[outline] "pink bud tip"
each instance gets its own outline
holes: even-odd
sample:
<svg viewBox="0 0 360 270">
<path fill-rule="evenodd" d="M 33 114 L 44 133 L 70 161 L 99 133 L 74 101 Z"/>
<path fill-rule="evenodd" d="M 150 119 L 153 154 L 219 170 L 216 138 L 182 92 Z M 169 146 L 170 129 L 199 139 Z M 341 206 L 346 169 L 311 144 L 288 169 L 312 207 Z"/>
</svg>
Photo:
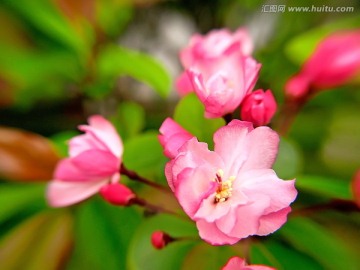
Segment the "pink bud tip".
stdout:
<svg viewBox="0 0 360 270">
<path fill-rule="evenodd" d="M 355 202 L 360 209 L 360 171 L 359 169 L 353 178 L 351 187 L 354 199 Z"/>
<path fill-rule="evenodd" d="M 154 248 L 158 249 L 159 250 L 164 248 L 169 243 L 173 241 L 173 237 L 172 239 L 169 235 L 162 231 L 155 231 L 154 233 L 153 231 L 151 238 L 151 242 Z"/>
<path fill-rule="evenodd" d="M 122 206 L 126 206 L 130 204 L 130 200 L 136 197 L 136 196 L 129 188 L 124 185 L 117 183 L 113 183 L 115 184 L 109 184 L 105 186 L 103 186 L 100 190 L 100 195 L 108 202 L 114 205 Z"/>
</svg>

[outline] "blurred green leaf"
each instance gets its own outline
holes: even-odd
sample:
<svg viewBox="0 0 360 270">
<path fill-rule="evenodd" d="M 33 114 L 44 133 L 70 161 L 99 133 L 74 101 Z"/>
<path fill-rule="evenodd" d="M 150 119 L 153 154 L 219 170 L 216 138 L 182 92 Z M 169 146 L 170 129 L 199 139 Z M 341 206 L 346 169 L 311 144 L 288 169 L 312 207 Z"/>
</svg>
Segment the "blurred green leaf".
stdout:
<svg viewBox="0 0 360 270">
<path fill-rule="evenodd" d="M 165 68 L 156 60 L 150 56 L 144 53 L 138 52 L 122 47 L 113 45 L 109 45 L 108 47 L 103 48 L 98 57 L 98 72 L 101 78 L 111 78 L 123 75 L 128 75 L 148 84 L 162 97 L 166 97 L 170 91 L 171 85 L 171 79 Z"/>
<path fill-rule="evenodd" d="M 350 191 L 350 183 L 346 181 L 322 176 L 308 175 L 305 175 L 296 177 L 296 187 L 301 190 L 332 198 L 350 200 L 352 199 L 352 195 Z"/>
<path fill-rule="evenodd" d="M 290 59 L 295 63 L 300 64 L 304 63 L 306 59 L 310 56 L 319 42 L 326 36 L 338 30 L 350 29 L 355 28 L 360 28 L 360 23 L 357 15 L 351 17 L 347 17 L 344 19 L 333 22 L 311 30 L 300 35 L 296 37 L 289 42 L 285 48 L 285 52 L 289 59 Z"/>
<path fill-rule="evenodd" d="M 116 114 L 111 119 L 112 123 L 113 123 L 120 134 L 121 138 L 125 140 L 134 136 L 141 132 L 144 127 L 145 123 L 145 111 L 143 107 L 134 102 L 122 102 L 118 107 Z"/>
<path fill-rule="evenodd" d="M 289 244 L 290 244 L 296 249 L 316 259 L 323 267 L 323 269 L 335 270 L 342 269 L 351 269 L 355 270 L 353 259 L 348 251 L 346 245 L 340 240 L 342 239 L 322 226 L 307 218 L 301 217 L 294 217 L 289 220 L 279 232 Z"/>
<path fill-rule="evenodd" d="M 262 243 L 258 242 L 254 243 L 251 247 L 251 260 L 253 264 L 262 264 L 271 266 L 276 267 L 277 270 L 292 269 L 296 266 L 296 270 L 318 270 L 323 267 L 316 261 L 310 257 L 290 247 L 279 241 L 270 240 Z"/>
<path fill-rule="evenodd" d="M 222 118 L 214 119 L 208 119 L 204 118 L 204 109 L 203 105 L 199 100 L 195 94 L 191 93 L 180 100 L 180 101 L 176 107 L 174 115 L 174 120 L 180 124 L 184 128 L 195 136 L 201 141 L 207 142 L 210 148 L 213 146 L 213 135 L 216 130 L 225 124 L 225 122 Z"/>
<path fill-rule="evenodd" d="M 14 228 L 11 232 L 1 239 L 0 244 L 0 253 L 1 269 L 6 270 L 20 269 L 35 270 L 42 269 L 55 270 L 60 268 L 63 258 L 67 256 L 71 246 L 72 226 L 72 220 L 70 215 L 64 211 L 58 211 L 55 213 L 47 212 L 39 214 L 31 218 Z"/>
<path fill-rule="evenodd" d="M 163 154 L 163 150 L 157 138 L 158 134 L 155 132 L 147 132 L 132 138 L 128 140 L 124 143 L 124 150 L 123 161 L 126 167 L 137 172 L 142 175 L 150 178 L 151 179 L 163 178 L 161 177 L 164 173 L 164 165 L 167 160 Z"/>
<path fill-rule="evenodd" d="M 293 179 L 298 174 L 301 169 L 302 165 L 302 157 L 298 148 L 295 143 L 281 136 L 278 155 L 275 163 L 273 167 L 276 172 L 280 178 L 287 179 Z"/>
<path fill-rule="evenodd" d="M 30 24 L 57 41 L 58 42 L 74 50 L 75 52 L 83 54 L 87 49 L 87 45 L 90 40 L 87 40 L 72 28 L 70 24 L 51 1 L 41 0 L 33 1 L 31 5 L 27 5 L 19 1 L 5 0 L 3 2 L 8 5 L 26 19 Z"/>
<path fill-rule="evenodd" d="M 202 242 L 190 250 L 186 256 L 182 264 L 181 270 L 193 269 L 195 267 L 199 270 L 217 270 L 226 264 L 230 257 L 237 255 L 235 251 L 228 246 L 212 246 L 204 242 Z"/>
<path fill-rule="evenodd" d="M 75 212 L 75 239 L 74 251 L 67 268 L 69 270 L 81 269 L 102 270 L 111 270 L 126 269 L 125 265 L 126 259 L 126 254 L 130 240 L 140 221 L 140 215 L 132 208 L 125 208 L 115 207 L 106 203 L 101 199 L 97 197 L 78 206 Z"/>
<path fill-rule="evenodd" d="M 130 1 L 120 1 L 112 0 L 110 1 L 97 1 L 97 7 L 96 11 L 97 13 L 98 21 L 102 28 L 108 35 L 112 36 L 116 36 L 125 26 L 129 22 L 132 17 L 133 13 L 133 9 L 131 5 L 133 3 Z"/>
<path fill-rule="evenodd" d="M 161 230 L 169 234 L 174 237 L 194 237 L 194 239 L 198 238 L 198 234 L 195 227 L 194 223 L 188 221 L 184 221 L 172 216 L 162 215 L 157 215 L 143 222 L 136 232 L 132 240 L 128 251 L 127 262 L 127 269 L 132 270 L 169 270 L 167 269 L 176 270 L 180 270 L 183 259 L 187 253 L 195 244 L 194 240 L 181 240 L 171 243 L 165 248 L 161 250 L 156 250 L 151 244 L 151 236 L 154 231 Z"/>
<path fill-rule="evenodd" d="M 332 173 L 341 177 L 351 178 L 354 171 L 360 168 L 360 115 L 360 111 L 357 105 L 353 107 L 348 105 L 339 107 L 335 110 L 333 118 L 328 130 L 329 135 L 323 142 L 321 152 L 321 157 L 324 162 Z"/>
<path fill-rule="evenodd" d="M 0 203 L 1 207 L 0 218 L 0 223 L 15 215 L 20 213 L 27 208 L 35 207 L 40 209 L 46 207 L 45 200 L 44 201 L 45 185 L 43 184 L 26 184 L 6 185 L 4 184 L 0 185 Z"/>
</svg>

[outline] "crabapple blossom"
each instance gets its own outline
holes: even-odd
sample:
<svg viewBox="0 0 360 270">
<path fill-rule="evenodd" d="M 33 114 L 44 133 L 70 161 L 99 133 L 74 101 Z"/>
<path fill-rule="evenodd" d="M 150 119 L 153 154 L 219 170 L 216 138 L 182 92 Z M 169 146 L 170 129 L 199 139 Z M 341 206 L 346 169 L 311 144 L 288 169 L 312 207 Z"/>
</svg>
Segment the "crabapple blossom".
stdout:
<svg viewBox="0 0 360 270">
<path fill-rule="evenodd" d="M 319 90 L 336 87 L 355 79 L 355 76 L 360 74 L 360 30 L 337 32 L 327 37 L 320 42 L 313 53 L 303 66 L 300 72 L 294 76 L 286 83 L 285 90 L 287 95 L 292 98 L 300 98 L 307 95 L 310 90 Z"/>
<path fill-rule="evenodd" d="M 161 249 L 162 249 L 166 246 L 171 242 L 175 240 L 172 237 L 166 233 L 162 231 L 156 231 L 152 233 L 151 238 L 151 242 L 153 247 L 160 250 Z"/>
<path fill-rule="evenodd" d="M 297 192 L 294 186 L 294 180 L 284 181 L 278 178 L 276 174 L 271 168 L 276 158 L 279 140 L 278 134 L 268 127 L 259 127 L 254 129 L 252 123 L 233 119 L 228 125 L 221 128 L 214 133 L 214 151 L 210 151 L 206 143 L 199 142 L 195 137 L 186 142 L 179 150 L 179 154 L 166 165 L 165 172 L 168 183 L 183 209 L 191 219 L 195 221 L 201 238 L 213 245 L 233 244 L 251 235 L 267 235 L 279 229 L 287 220 L 287 214 L 291 211 L 290 204 L 296 198 Z"/>
<path fill-rule="evenodd" d="M 231 257 L 225 266 L 223 266 L 222 270 L 275 270 L 275 268 L 270 267 L 262 265 L 247 265 L 244 259 L 243 259 L 239 257 Z"/>
<path fill-rule="evenodd" d="M 164 149 L 164 155 L 168 157 L 169 158 L 174 158 L 178 153 L 178 149 L 187 141 L 193 137 L 189 132 L 184 129 L 177 123 L 172 119 L 168 117 L 164 121 L 161 126 L 159 130 L 161 134 L 161 135 L 158 136 L 160 143 Z"/>
<path fill-rule="evenodd" d="M 86 133 L 72 138 L 69 142 L 69 153 L 70 157 L 64 159 L 59 162 L 55 171 L 53 180 L 48 185 L 46 196 L 49 204 L 54 207 L 59 207 L 66 206 L 77 203 L 95 194 L 104 186 L 110 183 L 115 183 L 119 181 L 120 177 L 119 171 L 122 159 L 123 149 L 122 141 L 111 123 L 98 114 L 88 119 L 89 125 L 83 125 L 79 126 L 80 130 Z"/>
<path fill-rule="evenodd" d="M 261 89 L 254 91 L 248 95 L 246 97 L 242 103 L 241 114 L 241 119 L 247 121 L 252 122 L 255 126 L 259 126 L 268 124 L 275 113 L 277 108 L 277 105 L 274 96 L 270 90 L 265 91 L 265 92 Z"/>
<path fill-rule="evenodd" d="M 234 47 L 235 50 L 239 50 L 244 56 L 248 56 L 252 53 L 253 47 L 252 41 L 246 29 L 240 28 L 233 33 L 226 29 L 214 30 L 205 35 L 196 34 L 192 36 L 188 45 L 180 53 L 180 60 L 183 67 L 187 69 L 195 65 L 199 62 L 207 62 L 209 63 L 215 60 L 223 57 L 225 53 L 230 47 Z M 193 87 L 185 71 L 176 79 L 176 88 L 181 96 L 193 91 Z"/>
</svg>

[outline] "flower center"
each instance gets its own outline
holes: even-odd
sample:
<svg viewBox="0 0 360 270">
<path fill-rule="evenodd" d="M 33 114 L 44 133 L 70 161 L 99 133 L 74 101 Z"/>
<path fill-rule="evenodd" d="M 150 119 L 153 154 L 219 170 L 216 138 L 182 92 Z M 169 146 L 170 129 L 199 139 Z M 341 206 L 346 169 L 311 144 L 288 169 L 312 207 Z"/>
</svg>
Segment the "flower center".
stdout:
<svg viewBox="0 0 360 270">
<path fill-rule="evenodd" d="M 223 181 L 223 179 L 224 173 L 222 169 L 219 169 L 216 174 L 216 176 L 214 179 L 214 180 L 217 184 L 217 188 L 215 194 L 214 203 L 224 202 L 228 200 L 232 195 L 232 184 L 235 179 L 235 176 L 231 176 L 225 181 Z"/>
</svg>

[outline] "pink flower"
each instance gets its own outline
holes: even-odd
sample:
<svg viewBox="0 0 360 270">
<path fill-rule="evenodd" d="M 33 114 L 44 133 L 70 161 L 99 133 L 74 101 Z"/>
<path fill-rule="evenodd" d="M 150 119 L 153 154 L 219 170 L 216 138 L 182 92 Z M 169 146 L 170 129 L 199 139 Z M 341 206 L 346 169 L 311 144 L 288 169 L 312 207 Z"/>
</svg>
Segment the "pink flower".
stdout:
<svg viewBox="0 0 360 270">
<path fill-rule="evenodd" d="M 327 37 L 319 43 L 313 54 L 310 57 L 303 66 L 300 72 L 289 80 L 285 86 L 286 94 L 291 97 L 295 98 L 299 98 L 307 95 L 310 90 L 319 90 L 336 87 L 344 84 L 354 79 L 355 75 L 359 75 L 360 69 L 360 30 L 353 30 L 355 31 L 337 32 Z"/>
<path fill-rule="evenodd" d="M 294 180 L 286 181 L 280 180 L 271 168 L 277 155 L 279 139 L 278 135 L 268 127 L 259 127 L 254 129 L 250 122 L 234 120 L 226 126 L 219 129 L 214 135 L 215 151 L 208 150 L 207 144 L 199 142 L 193 137 L 182 146 L 177 156 L 166 165 L 165 172 L 169 185 L 183 209 L 196 223 L 201 238 L 214 245 L 233 244 L 250 235 L 267 235 L 279 229 L 287 220 L 287 215 L 291 210 L 289 204 L 294 201 L 297 193 L 294 187 Z"/>
<path fill-rule="evenodd" d="M 259 126 L 268 124 L 275 113 L 277 108 L 277 104 L 271 91 L 269 90 L 264 92 L 261 88 L 249 94 L 244 100 L 242 104 L 241 115 L 242 120 L 252 122 L 255 126 Z"/>
<path fill-rule="evenodd" d="M 135 198 L 136 196 L 128 187 L 122 184 L 118 183 L 111 183 L 102 187 L 101 188 L 99 193 L 103 198 L 103 199 L 110 203 L 114 205 L 121 206 L 127 206 L 131 204 L 131 200 Z"/>
<path fill-rule="evenodd" d="M 172 119 L 170 118 L 166 118 L 162 124 L 159 130 L 161 134 L 161 135 L 158 136 L 160 143 L 163 146 L 164 150 L 164 155 L 168 157 L 169 158 L 173 158 L 178 154 L 178 150 L 183 144 L 194 136 L 184 129 Z"/>
<path fill-rule="evenodd" d="M 231 51 L 239 52 L 243 57 L 251 59 L 250 54 L 252 53 L 253 47 L 252 41 L 246 30 L 240 27 L 236 32 L 232 33 L 226 29 L 214 30 L 203 36 L 196 33 L 191 39 L 188 46 L 183 49 L 180 53 L 180 59 L 184 69 L 189 69 L 191 68 L 201 73 L 209 68 L 213 70 L 211 67 L 212 63 L 221 61 L 221 59 L 228 57 L 228 53 Z M 186 72 L 183 72 L 176 81 L 176 87 L 180 95 L 184 95 L 195 90 Z M 244 68 L 250 70 L 251 70 L 251 60 L 247 61 L 249 68 Z"/>
<path fill-rule="evenodd" d="M 232 112 L 238 107 L 245 97 L 253 88 L 258 77 L 260 66 L 256 61 L 249 57 L 246 58 L 238 51 L 231 50 L 223 57 L 208 63 L 202 63 L 190 68 L 187 72 L 196 94 L 205 107 L 205 117 L 210 118 L 216 118 Z"/>
<path fill-rule="evenodd" d="M 77 136 L 70 140 L 69 145 L 69 153 L 70 157 L 61 160 L 58 164 L 54 174 L 54 179 L 49 183 L 47 191 L 47 199 L 50 205 L 54 207 L 59 207 L 66 206 L 77 203 L 97 193 L 101 188 L 109 183 L 115 183 L 119 181 L 120 177 L 119 172 L 123 150 L 123 145 L 121 140 L 112 124 L 101 116 L 97 115 L 89 118 L 89 125 L 83 125 L 79 126 L 80 130 L 85 132 L 85 134 Z"/>
<path fill-rule="evenodd" d="M 230 258 L 226 265 L 221 269 L 224 270 L 275 270 L 275 268 L 270 267 L 262 265 L 246 265 L 246 263 L 244 259 L 237 257 L 233 257 L 231 258 Z"/>
</svg>

